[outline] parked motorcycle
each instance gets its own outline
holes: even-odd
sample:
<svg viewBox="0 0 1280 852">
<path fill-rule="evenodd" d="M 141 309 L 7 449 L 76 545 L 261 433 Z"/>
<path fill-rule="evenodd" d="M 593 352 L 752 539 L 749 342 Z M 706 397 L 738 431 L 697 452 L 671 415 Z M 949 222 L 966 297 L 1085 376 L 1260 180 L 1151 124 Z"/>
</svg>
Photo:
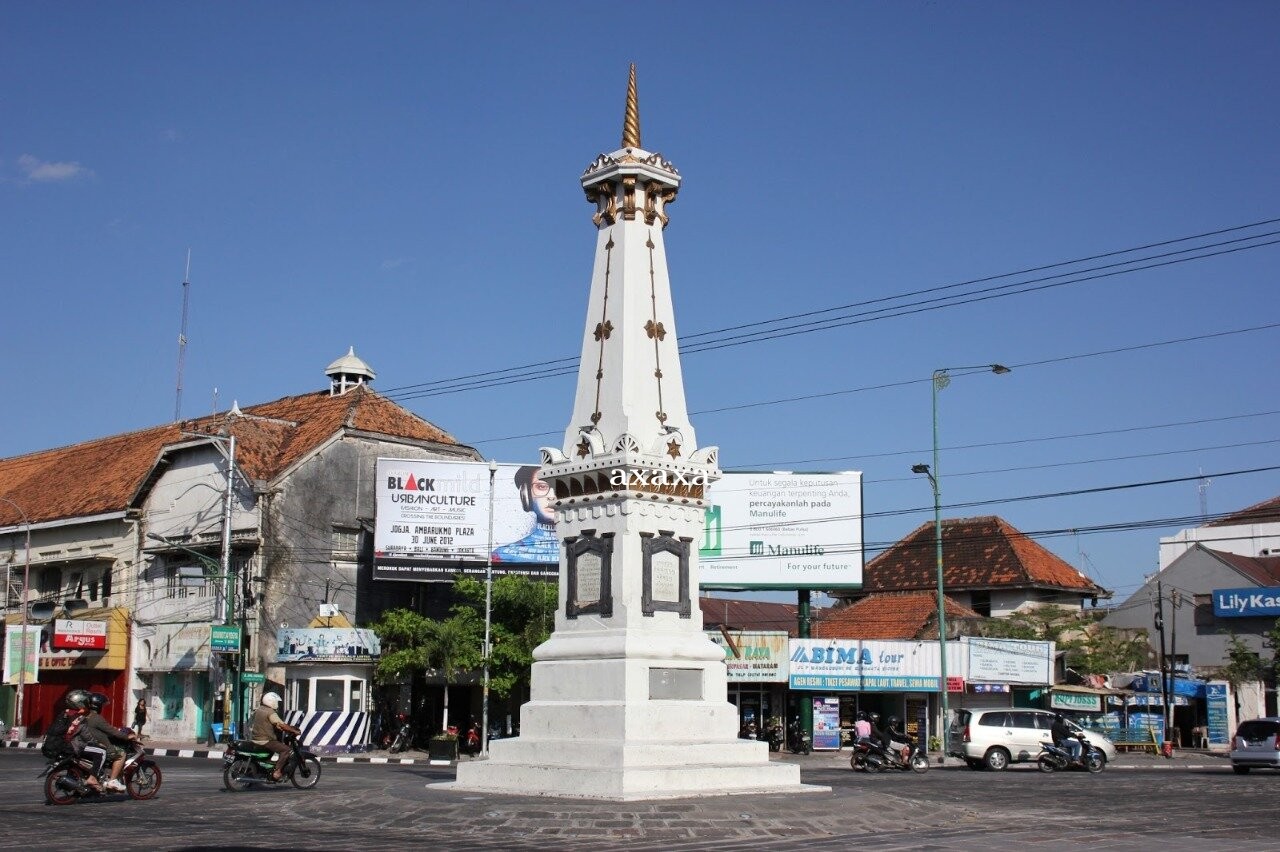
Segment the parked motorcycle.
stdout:
<svg viewBox="0 0 1280 852">
<path fill-rule="evenodd" d="M 408 715 L 402 713 L 397 717 L 401 724 L 397 733 L 388 750 L 393 754 L 403 752 L 412 748 L 413 736 L 413 730 Z"/>
<path fill-rule="evenodd" d="M 483 745 L 481 739 L 479 727 L 473 723 L 468 729 L 465 734 L 459 737 L 458 745 L 460 753 L 471 755 L 477 755 L 481 752 Z"/>
<path fill-rule="evenodd" d="M 69 805 L 82 798 L 111 796 L 113 792 L 92 788 L 87 782 L 96 767 L 96 761 L 74 756 L 69 756 L 51 760 L 38 777 L 43 778 L 46 800 L 53 805 Z M 162 776 L 160 768 L 145 752 L 141 743 L 129 743 L 125 762 L 120 777 L 130 799 L 141 800 L 153 798 L 160 788 Z M 106 776 L 106 766 L 102 773 Z"/>
<path fill-rule="evenodd" d="M 1041 772 L 1051 773 L 1060 770 L 1082 768 L 1091 773 L 1101 772 L 1105 766 L 1105 756 L 1101 750 L 1087 741 L 1084 737 L 1077 735 L 1076 739 L 1082 744 L 1081 758 L 1077 761 L 1073 759 L 1070 753 L 1065 749 L 1048 742 L 1041 743 L 1042 750 L 1036 762 Z"/>
<path fill-rule="evenodd" d="M 916 743 L 909 744 L 899 749 L 885 749 L 879 741 L 863 737 L 856 742 L 851 759 L 851 769 L 862 771 L 910 770 L 920 774 L 929 770 L 929 760 L 922 748 Z"/>
<path fill-rule="evenodd" d="M 766 735 L 770 752 L 780 752 L 784 744 L 785 735 L 782 726 L 780 722 L 770 722 L 766 730 Z"/>
<path fill-rule="evenodd" d="M 809 733 L 803 726 L 797 717 L 791 723 L 788 730 L 787 745 L 788 749 L 794 753 L 805 755 L 811 754 L 812 748 L 812 741 Z"/>
<path fill-rule="evenodd" d="M 283 783 L 286 779 L 298 789 L 311 789 L 318 783 L 321 773 L 321 765 L 318 757 L 306 749 L 294 734 L 285 734 L 283 740 L 290 749 L 289 753 L 280 759 L 285 761 L 281 781 L 275 781 L 272 777 L 276 764 L 272 763 L 273 752 L 249 740 L 238 740 L 229 745 L 224 756 L 223 782 L 227 790 L 233 792 L 244 791 L 254 784 L 266 784 Z"/>
</svg>

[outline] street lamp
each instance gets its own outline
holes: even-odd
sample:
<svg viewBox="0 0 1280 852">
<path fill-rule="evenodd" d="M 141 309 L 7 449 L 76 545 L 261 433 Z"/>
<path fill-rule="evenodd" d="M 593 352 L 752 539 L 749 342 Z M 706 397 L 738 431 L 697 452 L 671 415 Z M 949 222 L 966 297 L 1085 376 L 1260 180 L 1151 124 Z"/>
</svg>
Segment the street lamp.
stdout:
<svg viewBox="0 0 1280 852">
<path fill-rule="evenodd" d="M 486 557 L 484 630 L 483 657 L 482 722 L 481 741 L 482 751 L 487 757 L 489 748 L 489 708 L 491 637 L 492 573 L 494 538 L 494 520 L 495 478 L 498 467 L 497 461 L 491 460 L 488 465 L 489 475 L 489 518 Z"/>
<path fill-rule="evenodd" d="M 19 658 L 19 678 L 15 709 L 14 727 L 22 735 L 23 703 L 26 680 L 28 644 L 28 610 L 29 588 L 30 548 L 31 535 L 29 518 L 21 507 L 8 498 L 0 498 L 0 502 L 6 503 L 14 508 L 21 516 L 25 530 L 25 547 L 23 577 L 23 591 L 21 625 L 21 652 Z M 6 600 L 8 593 L 8 584 L 6 584 Z M 12 566 L 8 569 L 12 572 Z"/>
<path fill-rule="evenodd" d="M 988 371 L 1000 375 L 1011 372 L 1010 368 L 1000 364 L 991 364 L 969 367 L 953 367 L 934 370 L 931 379 L 932 403 L 932 470 L 928 464 L 914 464 L 911 469 L 912 473 L 926 475 L 931 485 L 934 502 L 935 528 L 935 550 L 937 597 L 937 616 L 939 636 L 940 666 L 940 706 L 942 721 L 941 749 L 945 758 L 949 733 L 949 709 L 948 702 L 944 576 L 941 512 L 941 494 L 939 481 L 938 392 L 950 385 L 950 371 Z"/>
</svg>

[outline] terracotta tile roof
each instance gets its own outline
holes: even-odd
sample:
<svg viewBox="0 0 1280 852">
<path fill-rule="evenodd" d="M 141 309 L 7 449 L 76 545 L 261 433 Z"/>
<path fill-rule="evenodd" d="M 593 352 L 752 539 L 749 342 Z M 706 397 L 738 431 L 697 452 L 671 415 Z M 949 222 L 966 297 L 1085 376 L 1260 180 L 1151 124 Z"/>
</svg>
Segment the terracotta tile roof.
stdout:
<svg viewBox="0 0 1280 852">
<path fill-rule="evenodd" d="M 1106 591 L 1061 559 L 995 515 L 961 519 L 944 519 L 941 526 L 944 551 L 944 584 L 947 589 L 987 589 L 1004 587 L 1049 588 L 1078 591 L 1087 595 L 1105 595 Z M 936 589 L 937 577 L 934 523 L 927 522 L 865 565 L 863 590 L 868 593 Z"/>
<path fill-rule="evenodd" d="M 926 629 L 937 639 L 936 614 L 936 594 L 926 592 L 880 593 L 870 595 L 847 606 L 828 609 L 812 633 L 818 638 L 885 640 L 901 640 L 919 638 Z M 947 620 L 952 623 L 965 619 L 983 620 L 980 614 L 946 596 L 944 602 Z"/>
<path fill-rule="evenodd" d="M 793 637 L 797 635 L 798 605 L 759 601 L 699 596 L 698 600 L 702 610 L 704 629 L 715 629 L 722 626 L 731 630 L 785 630 Z"/>
<path fill-rule="evenodd" d="M 1259 503 L 1206 524 L 1207 527 L 1215 527 L 1280 522 L 1280 496 Z"/>
<path fill-rule="evenodd" d="M 1261 586 L 1268 587 L 1280 585 L 1280 556 L 1253 557 L 1203 548 L 1215 557 L 1229 565 Z"/>
<path fill-rule="evenodd" d="M 0 495 L 22 507 L 31 523 L 125 511 L 166 447 L 191 440 L 189 433 L 217 434 L 225 426 L 237 439 L 237 463 L 248 478 L 270 480 L 345 427 L 403 438 L 457 445 L 455 438 L 364 386 L 340 396 L 330 396 L 328 391 L 296 396 L 228 412 L 0 460 Z M 21 525 L 21 516 L 8 503 L 0 502 L 0 526 Z"/>
</svg>

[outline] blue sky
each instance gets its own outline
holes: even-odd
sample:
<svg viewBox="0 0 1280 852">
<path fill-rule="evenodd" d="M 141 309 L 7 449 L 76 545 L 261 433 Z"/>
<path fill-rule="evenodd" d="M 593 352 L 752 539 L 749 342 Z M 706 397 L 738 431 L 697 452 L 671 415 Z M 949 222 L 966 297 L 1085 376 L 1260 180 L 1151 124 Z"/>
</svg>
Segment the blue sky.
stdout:
<svg viewBox="0 0 1280 852">
<path fill-rule="evenodd" d="M 1157 564 L 1156 541 L 1200 514 L 1232 511 L 1280 493 L 1276 471 L 1236 473 L 1280 464 L 1276 276 L 1280 213 L 1280 119 L 1274 105 L 1280 7 L 1273 3 L 651 3 L 629 6 L 570 3 L 13 3 L 0 7 L 3 133 L 0 137 L 0 256 L 4 257 L 7 403 L 0 455 L 15 455 L 172 420 L 184 262 L 191 248 L 191 300 L 182 413 L 256 403 L 324 387 L 323 367 L 351 346 L 379 372 L 375 387 L 499 461 L 532 461 L 540 444 L 558 444 L 573 404 L 573 374 L 462 392 L 433 385 L 458 376 L 576 358 L 595 237 L 577 177 L 596 154 L 618 147 L 628 62 L 637 62 L 644 144 L 675 162 L 685 179 L 665 236 L 681 336 L 687 345 L 744 333 L 741 344 L 684 356 L 685 387 L 701 444 L 719 444 L 725 469 L 863 470 L 867 541 L 875 551 L 932 518 L 931 492 L 909 466 L 930 460 L 930 371 L 999 361 L 1014 372 L 959 377 L 939 396 L 945 515 L 997 514 L 1028 533 L 1079 529 L 1039 540 L 1124 599 Z M 770 339 L 767 320 L 871 302 L 820 316 L 860 320 Z M 1218 231 L 1220 235 L 942 290 L 936 288 Z"/>
</svg>

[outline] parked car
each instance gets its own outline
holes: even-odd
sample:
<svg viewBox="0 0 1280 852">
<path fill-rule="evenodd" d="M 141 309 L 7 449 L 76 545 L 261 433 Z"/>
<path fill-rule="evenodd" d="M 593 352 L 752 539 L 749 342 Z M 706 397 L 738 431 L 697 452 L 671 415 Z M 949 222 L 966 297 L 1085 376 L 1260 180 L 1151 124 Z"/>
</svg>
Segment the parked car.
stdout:
<svg viewBox="0 0 1280 852">
<path fill-rule="evenodd" d="M 1011 763 L 1035 761 L 1040 753 L 1040 744 L 1052 740 L 1051 730 L 1055 713 L 1031 709 L 993 709 L 957 710 L 948 745 L 947 754 L 963 758 L 971 769 L 986 768 L 999 771 L 1004 769 Z M 1116 755 L 1115 745 L 1101 733 L 1084 729 L 1073 723 L 1069 723 L 1073 730 L 1083 735 L 1088 742 L 1101 750 L 1106 762 L 1112 761 Z"/>
<path fill-rule="evenodd" d="M 1280 717 L 1265 717 L 1246 721 L 1240 724 L 1232 740 L 1230 756 L 1233 771 L 1239 774 L 1246 774 L 1253 768 L 1263 768 L 1280 769 Z"/>
</svg>

